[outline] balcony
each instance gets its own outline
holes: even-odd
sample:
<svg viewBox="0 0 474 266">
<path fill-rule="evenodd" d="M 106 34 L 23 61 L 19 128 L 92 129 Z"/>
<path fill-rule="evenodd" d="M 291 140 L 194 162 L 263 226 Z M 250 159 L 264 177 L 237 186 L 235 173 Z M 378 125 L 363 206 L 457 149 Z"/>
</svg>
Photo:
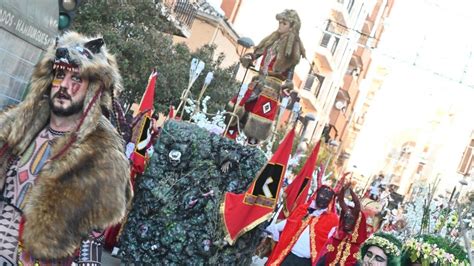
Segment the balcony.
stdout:
<svg viewBox="0 0 474 266">
<path fill-rule="evenodd" d="M 165 17 L 167 21 L 171 24 L 169 28 L 170 29 L 168 33 L 182 37 L 188 38 L 191 34 L 191 28 L 193 24 L 195 17 L 196 13 L 196 9 L 191 1 L 183 0 L 164 0 L 160 9 L 161 15 Z"/>
<path fill-rule="evenodd" d="M 367 68 L 369 66 L 370 62 L 372 59 L 372 50 L 364 47 L 358 46 L 353 56 L 352 60 L 351 58 L 351 63 L 360 69 L 362 74 L 365 74 L 363 70 Z M 364 76 L 365 75 L 361 76 L 364 77 Z"/>
<path fill-rule="evenodd" d="M 334 125 L 330 124 L 329 124 L 324 127 L 321 137 L 322 137 L 325 139 L 325 143 L 329 143 L 331 139 L 332 140 L 336 140 L 337 136 L 338 136 L 338 132 Z"/>
<path fill-rule="evenodd" d="M 333 5 L 330 12 L 330 19 L 334 21 L 343 26 L 347 27 L 349 20 L 349 13 L 352 7 L 352 5 L 354 1 L 352 0 L 351 1 L 337 0 Z"/>
<path fill-rule="evenodd" d="M 320 44 L 316 49 L 316 63 L 318 68 L 327 71 L 332 71 L 335 69 L 334 56 L 337 46 L 339 42 L 339 37 L 329 33 L 325 32 L 322 37 Z"/>
<path fill-rule="evenodd" d="M 345 112 L 347 108 L 351 102 L 351 97 L 347 91 L 341 88 L 340 88 L 336 96 L 334 108 L 335 108 L 340 111 Z"/>
</svg>

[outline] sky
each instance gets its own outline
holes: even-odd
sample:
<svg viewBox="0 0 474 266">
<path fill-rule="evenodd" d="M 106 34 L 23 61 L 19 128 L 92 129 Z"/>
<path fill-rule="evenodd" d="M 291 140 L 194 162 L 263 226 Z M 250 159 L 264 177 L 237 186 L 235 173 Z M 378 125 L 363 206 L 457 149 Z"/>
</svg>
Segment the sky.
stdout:
<svg viewBox="0 0 474 266">
<path fill-rule="evenodd" d="M 373 50 L 372 71 L 375 65 L 380 65 L 386 68 L 388 73 L 367 118 L 349 162 L 350 166 L 355 165 L 360 173 L 369 176 L 378 173 L 386 155 L 392 150 L 397 137 L 405 135 L 417 136 L 437 147 L 441 155 L 437 157 L 434 172 L 438 172 L 448 182 L 457 182 L 455 171 L 469 136 L 474 127 L 474 121 L 471 117 L 474 113 L 474 35 L 469 31 L 474 22 L 474 0 L 395 0 L 390 17 L 384 21 L 385 30 L 378 47 Z M 324 24 L 324 14 L 328 13 L 331 1 L 294 0 L 244 0 L 234 27 L 241 36 L 250 37 L 256 43 L 278 27 L 274 16 L 285 9 L 295 9 L 303 22 L 300 35 L 307 50 L 307 56 L 311 60 L 317 40 L 318 32 Z M 297 67 L 296 73 L 306 73 L 310 65 L 303 60 Z M 446 114 L 446 119 L 436 123 L 450 126 L 446 128 L 435 126 L 436 114 Z M 437 128 L 437 134 L 433 135 L 427 128 Z"/>
<path fill-rule="evenodd" d="M 366 123 L 357 141 L 350 164 L 357 165 L 358 171 L 370 176 L 378 172 L 387 155 L 393 148 L 398 136 L 409 135 L 418 136 L 418 142 L 430 143 L 434 147 L 438 147 L 439 155 L 431 159 L 434 163 L 433 175 L 439 175 L 442 179 L 441 186 L 451 186 L 459 182 L 460 176 L 455 173 L 471 132 L 474 128 L 474 103 L 474 36 L 465 31 L 469 25 L 474 25 L 473 15 L 469 14 L 474 8 L 474 1 L 405 1 L 397 0 L 394 6 L 379 47 L 374 52 L 374 63 L 386 67 L 389 74 L 386 78 L 367 117 Z M 445 114 L 441 120 L 436 115 L 441 113 Z"/>
</svg>

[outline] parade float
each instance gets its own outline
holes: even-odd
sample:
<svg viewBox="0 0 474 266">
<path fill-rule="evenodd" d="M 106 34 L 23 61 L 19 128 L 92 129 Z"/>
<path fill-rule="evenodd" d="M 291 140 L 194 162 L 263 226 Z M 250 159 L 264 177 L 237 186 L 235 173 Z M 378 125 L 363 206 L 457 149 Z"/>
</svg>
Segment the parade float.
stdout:
<svg viewBox="0 0 474 266">
<path fill-rule="evenodd" d="M 196 264 L 249 265 L 256 248 L 261 239 L 261 228 L 272 216 L 277 206 L 295 136 L 295 129 L 288 128 L 288 133 L 275 152 L 266 157 L 261 148 L 272 147 L 274 131 L 281 98 L 287 96 L 292 87 L 291 80 L 295 65 L 304 54 L 304 49 L 298 35 L 301 24 L 298 16 L 294 10 L 286 10 L 276 16 L 277 21 L 284 21 L 277 30 L 262 40 L 252 53 L 245 54 L 240 61 L 247 71 L 258 57 L 262 57 L 258 75 L 253 79 L 246 92 L 241 95 L 240 90 L 230 102 L 230 107 L 225 114 L 227 124 L 218 120 L 219 114 L 208 114 L 204 105 L 201 111 L 201 95 L 193 97 L 190 89 L 204 68 L 204 62 L 196 58 L 192 59 L 188 87 L 183 90 L 176 111 L 161 128 L 155 144 L 151 145 L 153 121 L 152 117 L 153 103 L 144 98 L 154 99 L 145 92 L 139 110 L 143 120 L 138 122 L 134 145 L 132 173 L 135 195 L 126 220 L 123 225 L 119 242 L 119 256 L 123 263 L 176 265 L 185 264 Z M 310 183 L 301 188 L 307 193 Z M 151 76 L 147 90 L 156 86 L 150 86 Z"/>
<path fill-rule="evenodd" d="M 206 264 L 250 264 L 250 260 L 259 240 L 259 230 L 254 230 L 244 235 L 232 246 L 225 241 L 225 234 L 219 211 L 225 192 L 230 191 L 239 193 L 243 192 L 266 161 L 263 152 L 256 148 L 243 146 L 191 123 L 172 120 L 165 124 L 158 140 L 154 147 L 155 151 L 144 174 L 137 177 L 135 184 L 135 197 L 120 239 L 120 256 L 123 263 L 158 264 L 170 265 L 193 264 L 199 265 Z"/>
</svg>

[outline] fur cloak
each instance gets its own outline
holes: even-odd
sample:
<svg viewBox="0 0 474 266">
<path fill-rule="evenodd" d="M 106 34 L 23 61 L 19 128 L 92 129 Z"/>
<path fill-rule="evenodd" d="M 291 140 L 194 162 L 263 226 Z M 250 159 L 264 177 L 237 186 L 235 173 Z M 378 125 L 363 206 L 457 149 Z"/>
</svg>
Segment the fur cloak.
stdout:
<svg viewBox="0 0 474 266">
<path fill-rule="evenodd" d="M 300 18 L 295 10 L 287 9 L 275 16 L 278 21 L 288 21 L 291 25 L 290 31 L 286 34 L 280 34 L 277 30 L 266 37 L 255 47 L 254 54 L 254 59 L 264 54 L 267 48 L 273 45 L 277 40 L 281 39 L 277 48 L 277 55 L 276 60 L 273 66 L 272 72 L 276 74 L 281 74 L 288 71 L 299 63 L 300 57 L 306 57 L 305 53 L 305 49 L 299 35 L 301 24 Z"/>
<path fill-rule="evenodd" d="M 56 139 L 51 148 L 51 158 L 38 174 L 36 183 L 28 196 L 23 212 L 25 220 L 22 238 L 23 246 L 32 256 L 42 259 L 58 259 L 73 255 L 83 239 L 94 229 L 103 229 L 120 221 L 125 214 L 127 203 L 131 196 L 129 181 L 129 165 L 124 153 L 124 146 L 122 138 L 113 126 L 102 114 L 100 106 L 111 109 L 111 101 L 114 91 L 121 89 L 121 79 L 115 59 L 109 54 L 104 46 L 87 47 L 87 43 L 94 39 L 85 37 L 76 33 L 66 33 L 55 45 L 50 47 L 43 58 L 35 67 L 30 85 L 30 91 L 25 100 L 18 105 L 0 113 L 0 186 L 5 182 L 5 172 L 9 155 L 17 156 L 22 154 L 40 131 L 48 125 L 50 113 L 48 101 L 52 81 L 54 76 L 53 65 L 57 48 L 67 48 L 70 55 L 78 65 L 82 76 L 89 80 L 89 87 L 84 101 L 83 122 L 76 130 Z"/>
</svg>

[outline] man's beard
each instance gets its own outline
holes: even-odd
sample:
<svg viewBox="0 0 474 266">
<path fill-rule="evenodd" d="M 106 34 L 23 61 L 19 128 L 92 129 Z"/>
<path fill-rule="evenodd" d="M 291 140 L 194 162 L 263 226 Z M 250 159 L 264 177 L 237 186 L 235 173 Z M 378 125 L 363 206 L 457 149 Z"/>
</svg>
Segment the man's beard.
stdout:
<svg viewBox="0 0 474 266">
<path fill-rule="evenodd" d="M 70 106 L 65 108 L 63 107 L 59 107 L 55 106 L 53 101 L 56 95 L 49 99 L 49 105 L 51 110 L 54 115 L 61 117 L 68 117 L 79 113 L 83 111 L 84 101 L 79 102 L 75 102 L 70 99 L 68 100 L 72 102 Z"/>
</svg>

